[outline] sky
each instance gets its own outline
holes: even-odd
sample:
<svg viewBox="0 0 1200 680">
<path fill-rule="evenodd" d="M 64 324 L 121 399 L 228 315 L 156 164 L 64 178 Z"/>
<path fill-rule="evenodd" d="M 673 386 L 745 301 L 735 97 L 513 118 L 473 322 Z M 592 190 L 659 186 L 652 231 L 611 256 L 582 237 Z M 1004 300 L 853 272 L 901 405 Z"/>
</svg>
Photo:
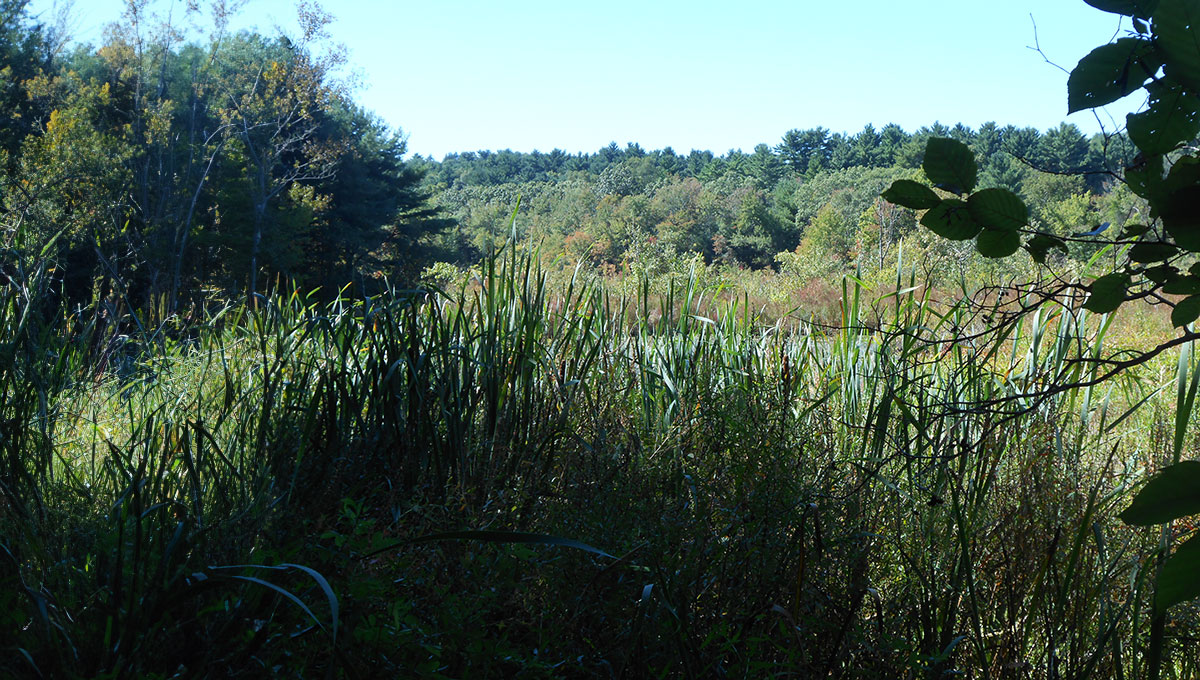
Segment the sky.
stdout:
<svg viewBox="0 0 1200 680">
<path fill-rule="evenodd" d="M 1046 129 L 1066 120 L 1089 133 L 1114 128 L 1143 103 L 1135 94 L 1099 113 L 1066 114 L 1066 73 L 1045 59 L 1069 70 L 1092 49 L 1112 39 L 1129 25 L 1078 0 L 921 0 L 901 3 L 894 0 L 742 0 L 736 3 L 705 0 L 507 0 L 435 0 L 413 1 L 341 0 L 322 4 L 336 19 L 330 28 L 334 40 L 345 45 L 360 82 L 355 98 L 408 137 L 410 152 L 441 159 L 446 153 L 486 149 L 594 151 L 612 142 L 635 142 L 647 149 L 751 150 L 758 143 L 776 144 L 787 130 L 820 126 L 849 133 L 894 122 L 911 131 L 935 121 L 976 126 L 987 121 Z M 77 41 L 98 43 L 104 25 L 120 18 L 123 0 L 77 0 L 70 11 L 69 28 Z M 233 24 L 266 32 L 296 32 L 294 1 L 251 0 Z M 64 0 L 33 0 L 30 10 L 48 17 Z M 155 0 L 154 8 L 181 11 L 182 0 Z"/>
</svg>

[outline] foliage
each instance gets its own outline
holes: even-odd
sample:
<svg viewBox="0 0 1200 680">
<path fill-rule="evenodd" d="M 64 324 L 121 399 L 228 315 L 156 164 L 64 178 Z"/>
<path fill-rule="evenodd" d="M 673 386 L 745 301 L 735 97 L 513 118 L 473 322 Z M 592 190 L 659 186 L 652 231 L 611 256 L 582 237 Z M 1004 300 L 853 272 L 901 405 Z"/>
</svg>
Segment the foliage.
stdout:
<svg viewBox="0 0 1200 680">
<path fill-rule="evenodd" d="M 60 54 L 45 46 L 52 38 L 26 21 L 21 1 L 0 7 L 0 49 L 5 56 L 0 121 L 0 184 L 4 198 L 5 245 L 30 258 L 52 241 L 64 274 L 64 294 L 81 302 L 107 297 L 129 305 L 186 306 L 202 287 L 256 291 L 260 281 L 281 277 L 334 291 L 351 281 L 374 291 L 384 278 L 413 281 L 423 263 L 441 252 L 431 242 L 451 224 L 428 204 L 419 166 L 406 161 L 404 138 L 355 105 L 338 75 L 345 61 L 340 50 L 328 47 L 324 28 L 329 18 L 313 6 L 301 8 L 301 36 L 273 38 L 227 31 L 230 4 L 213 3 L 214 29 L 189 41 L 186 26 L 199 18 L 200 4 L 190 2 L 178 26 L 149 13 L 146 3 L 129 3 L 121 24 L 114 24 L 99 47 Z"/>
<path fill-rule="evenodd" d="M 435 241 L 441 249 L 436 258 L 467 267 L 479 261 L 507 232 L 507 222 L 519 197 L 518 234 L 541 244 L 544 256 L 564 267 L 583 262 L 610 273 L 654 270 L 653 259 L 702 257 L 706 263 L 755 269 L 778 268 L 785 259 L 791 270 L 839 274 L 864 270 L 869 275 L 886 269 L 899 248 L 925 252 L 929 245 L 912 240 L 910 212 L 894 207 L 873 208 L 881 191 L 897 178 L 917 178 L 924 149 L 913 146 L 932 137 L 935 130 L 952 131 L 983 159 L 977 177 L 980 188 L 1008 189 L 1032 207 L 1035 218 L 1068 236 L 1078 215 L 1124 224 L 1129 198 L 1102 185 L 1037 169 L 1035 161 L 1048 164 L 1057 156 L 1050 142 L 1062 137 L 1083 138 L 1077 129 L 1067 125 L 1043 134 L 989 123 L 974 131 L 964 125 L 927 127 L 911 135 L 897 125 L 865 129 L 840 147 L 857 152 L 839 152 L 842 164 L 832 163 L 833 146 L 817 170 L 796 172 L 796 159 L 788 160 L 800 138 L 830 139 L 830 133 L 790 131 L 778 147 L 757 146 L 751 155 L 734 149 L 721 157 L 694 153 L 686 164 L 671 150 L 647 152 L 632 144 L 623 150 L 614 144 L 593 155 L 556 153 L 552 172 L 543 153 L 489 152 L 450 155 L 440 162 L 422 159 L 427 184 L 439 206 L 459 224 Z M 942 253 L 977 283 L 998 272 L 997 265 L 981 262 L 955 250 Z M 1096 251 L 1087 244 L 1074 244 L 1056 262 L 1080 269 Z M 1085 143 L 1086 168 L 1100 168 L 1104 143 Z M 1028 151 L 1035 160 L 1019 159 L 1004 148 Z"/>
<path fill-rule="evenodd" d="M 1140 299 L 1171 307 L 1171 323 L 1182 330 L 1177 338 L 1128 360 L 1102 360 L 1108 377 L 1148 359 L 1166 348 L 1200 338 L 1191 325 L 1200 317 L 1200 276 L 1194 263 L 1200 247 L 1196 200 L 1200 193 L 1200 157 L 1195 146 L 1200 123 L 1200 10 L 1193 0 L 1150 0 L 1146 2 L 1087 1 L 1101 10 L 1129 16 L 1133 29 L 1128 36 L 1094 49 L 1073 69 L 1067 86 L 1070 112 L 1105 105 L 1143 88 L 1149 96 L 1145 109 L 1126 118 L 1129 141 L 1139 154 L 1117 177 L 1147 205 L 1145 222 L 1112 229 L 1108 223 L 1070 235 L 1049 228 L 1053 218 L 1031 226 L 1027 206 L 1010 190 L 997 188 L 976 191 L 975 156 L 962 143 L 941 137 L 929 140 L 923 165 L 928 182 L 954 196 L 941 199 L 915 185 L 897 183 L 883 196 L 910 209 L 926 211 L 920 222 L 934 232 L 949 239 L 975 239 L 977 250 L 986 257 L 1008 257 L 1022 247 L 1041 264 L 1052 249 L 1068 251 L 1068 242 L 1094 244 L 1100 254 L 1112 252 L 1114 269 L 1092 280 L 1083 309 L 1107 315 Z M 1163 469 L 1145 485 L 1121 518 L 1138 525 L 1169 523 L 1200 511 L 1195 501 L 1200 484 L 1193 461 L 1180 461 L 1182 435 L 1193 411 L 1197 380 L 1188 381 L 1188 352 L 1182 354 L 1176 380 L 1178 387 L 1174 464 Z M 1176 549 L 1159 570 L 1152 639 L 1149 649 L 1148 677 L 1159 678 L 1163 656 L 1164 610 L 1199 596 L 1195 576 L 1200 570 L 1200 538 L 1193 537 Z M 1075 172 L 1086 156 L 1086 142 L 1063 127 L 1047 135 L 1050 170 Z M 1075 197 L 1046 206 L 1050 215 L 1061 216 Z M 1164 530 L 1161 548 L 1164 555 L 1170 548 L 1170 533 Z M 1081 219 L 1078 212 L 1066 219 Z"/>
</svg>

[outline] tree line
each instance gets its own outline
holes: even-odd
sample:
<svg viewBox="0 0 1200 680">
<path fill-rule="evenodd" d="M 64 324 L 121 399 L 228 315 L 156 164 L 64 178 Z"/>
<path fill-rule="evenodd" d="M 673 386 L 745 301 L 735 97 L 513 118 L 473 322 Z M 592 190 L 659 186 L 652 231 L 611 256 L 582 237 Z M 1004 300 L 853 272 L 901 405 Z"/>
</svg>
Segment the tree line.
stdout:
<svg viewBox="0 0 1200 680">
<path fill-rule="evenodd" d="M 211 289 L 251 295 L 284 278 L 312 287 L 402 279 L 420 267 L 418 241 L 451 225 L 428 203 L 419 168 L 407 162 L 405 137 L 356 104 L 342 74 L 346 56 L 327 39 L 329 16 L 314 6 L 300 5 L 298 35 L 273 37 L 230 30 L 230 14 L 224 2 L 213 2 L 207 14 L 192 2 L 183 21 L 172 24 L 149 12 L 146 1 L 130 2 L 121 21 L 108 27 L 100 44 L 65 48 L 62 32 L 29 16 L 26 0 L 0 0 L 0 213 L 8 276 L 16 276 L 37 257 L 53 257 L 64 293 L 80 300 L 116 297 L 135 305 L 166 300 L 172 308 Z M 207 18 L 211 24 L 200 32 L 180 28 Z"/>
<path fill-rule="evenodd" d="M 670 147 L 649 151 L 632 141 L 623 148 L 614 142 L 596 152 L 571 154 L 557 148 L 549 152 L 483 151 L 447 154 L 440 163 L 429 158 L 432 182 L 449 187 L 475 186 L 562 179 L 575 172 L 599 176 L 610 166 L 641 159 L 657 170 L 685 177 L 710 178 L 730 172 L 751 176 L 762 185 L 773 185 L 787 172 L 803 177 L 854 167 L 885 168 L 894 167 L 919 168 L 928 138 L 949 137 L 968 144 L 995 166 L 991 171 L 1000 176 L 1013 173 L 1012 164 L 1017 163 L 1040 170 L 1059 173 L 1101 173 L 1114 167 L 1115 144 L 1126 150 L 1129 144 L 1122 137 L 1086 136 L 1074 124 L 1064 123 L 1043 132 L 1035 128 L 985 122 L 976 130 L 959 122 L 952 127 L 936 122 L 911 133 L 892 122 L 877 130 L 871 123 L 855 134 L 835 133 L 824 127 L 789 130 L 776 145 L 758 144 L 750 154 L 735 148 L 718 157 L 710 151 L 694 149 L 683 155 Z"/>
<path fill-rule="evenodd" d="M 515 225 L 520 236 L 541 244 L 544 253 L 570 263 L 586 261 L 608 271 L 655 270 L 694 258 L 738 267 L 788 269 L 816 278 L 864 267 L 883 267 L 895 245 L 915 231 L 915 213 L 881 199 L 879 194 L 895 179 L 919 178 L 927 141 L 938 137 L 960 140 L 981 159 L 980 186 L 1005 188 L 1020 195 L 1032 209 L 1034 220 L 1052 232 L 1067 235 L 1087 225 L 1125 222 L 1137 202 L 1113 176 L 1131 158 L 1129 141 L 1122 135 L 1086 135 L 1067 122 L 1045 131 L 988 122 L 975 129 L 960 123 L 949 127 L 936 122 L 911 133 L 892 123 L 877 131 L 871 124 L 852 136 L 824 129 L 790 130 L 776 145 L 758 144 L 751 154 L 736 149 L 721 155 L 695 150 L 685 155 L 668 148 L 649 152 L 633 142 L 623 148 L 614 143 L 593 153 L 486 151 L 448 155 L 440 162 L 418 156 L 413 162 L 425 173 L 425 185 L 456 226 L 437 237 L 438 251 L 460 266 L 476 261 L 507 236 L 514 206 L 521 205 Z M 927 238 L 919 245 L 933 260 L 966 257 L 949 245 Z M 1084 258 L 1094 250 L 1080 245 L 1067 253 Z"/>
</svg>

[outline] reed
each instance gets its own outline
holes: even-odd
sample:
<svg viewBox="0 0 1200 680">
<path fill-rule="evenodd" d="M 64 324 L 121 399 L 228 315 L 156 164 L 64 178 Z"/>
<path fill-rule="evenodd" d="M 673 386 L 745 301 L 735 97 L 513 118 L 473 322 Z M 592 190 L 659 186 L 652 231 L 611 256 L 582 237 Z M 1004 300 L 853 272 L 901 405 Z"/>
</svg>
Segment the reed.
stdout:
<svg viewBox="0 0 1200 680">
<path fill-rule="evenodd" d="M 398 673 L 413 677 L 762 676 L 1061 678 L 1142 676 L 1149 648 L 1162 650 L 1163 677 L 1194 677 L 1200 670 L 1194 646 L 1200 615 L 1185 608 L 1156 624 L 1150 619 L 1154 558 L 1178 532 L 1151 536 L 1114 519 L 1143 475 L 1188 450 L 1197 371 L 1191 349 L 1114 382 L 1042 395 L 1044 386 L 1088 379 L 1120 319 L 1091 316 L 1066 299 L 989 335 L 969 304 L 923 284 L 901 261 L 892 291 L 881 295 L 852 277 L 842 282 L 841 322 L 832 328 L 794 314 L 766 316 L 748 296 L 721 302 L 696 272 L 658 289 L 644 281 L 627 293 L 581 273 L 552 285 L 536 253 L 510 242 L 457 290 L 397 290 L 383 296 L 323 303 L 296 293 L 196 310 L 188 322 L 60 308 L 44 272 L 35 268 L 0 293 L 0 561 L 3 674 L 36 677 L 182 677 Z"/>
</svg>

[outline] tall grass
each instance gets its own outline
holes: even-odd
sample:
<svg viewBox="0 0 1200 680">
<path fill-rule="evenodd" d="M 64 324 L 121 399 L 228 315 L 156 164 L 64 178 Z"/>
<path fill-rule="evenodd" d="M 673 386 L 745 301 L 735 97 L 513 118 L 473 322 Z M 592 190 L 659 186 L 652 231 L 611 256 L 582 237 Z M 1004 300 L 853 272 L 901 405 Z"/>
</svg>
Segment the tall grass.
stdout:
<svg viewBox="0 0 1200 680">
<path fill-rule="evenodd" d="M 1138 677 L 1144 672 L 1156 538 L 1113 519 L 1144 474 L 1191 444 L 1167 423 L 1170 362 L 1143 367 L 1133 379 L 1034 397 L 1044 386 L 1089 377 L 1117 320 L 1091 317 L 1064 300 L 988 336 L 969 305 L 938 295 L 901 266 L 892 292 L 882 296 L 847 278 L 837 329 L 792 316 L 765 321 L 748 297 L 718 305 L 697 277 L 624 295 L 582 275 L 553 286 L 535 258 L 511 246 L 487 262 L 480 278 L 452 291 L 414 290 L 326 304 L 295 294 L 195 311 L 190 320 L 103 319 L 97 312 L 59 310 L 35 272 L 0 292 L 1 455 L 0 574 L 5 674 L 36 677 L 192 677 L 390 673 L 414 677 L 709 677 L 781 675 L 856 677 Z M 513 544 L 413 539 L 463 528 L 577 538 L 614 556 Z M 1182 609 L 1164 630 L 1167 678 L 1200 673 L 1194 647 L 1200 616 Z"/>
</svg>

